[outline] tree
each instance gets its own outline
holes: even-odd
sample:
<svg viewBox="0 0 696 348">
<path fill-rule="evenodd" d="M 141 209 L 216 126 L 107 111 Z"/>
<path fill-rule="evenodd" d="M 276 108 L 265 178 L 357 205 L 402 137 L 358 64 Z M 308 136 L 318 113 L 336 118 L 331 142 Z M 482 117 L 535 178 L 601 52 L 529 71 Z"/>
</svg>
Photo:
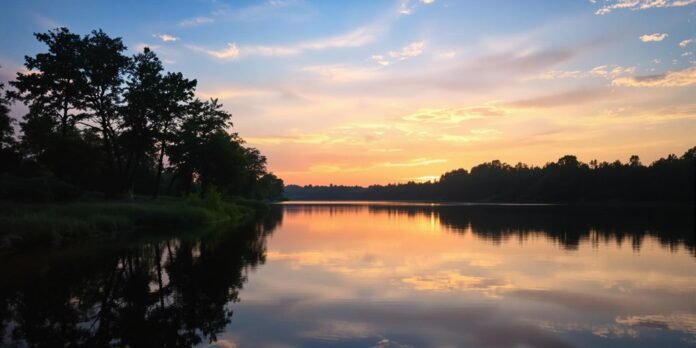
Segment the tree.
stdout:
<svg viewBox="0 0 696 348">
<path fill-rule="evenodd" d="M 16 148 L 16 142 L 14 136 L 14 119 L 11 118 L 10 113 L 10 101 L 3 92 L 4 90 L 4 85 L 0 82 L 0 164 L 0 172 L 9 171 L 15 169 L 20 161 L 20 157 Z"/>
<path fill-rule="evenodd" d="M 10 116 L 10 111 L 9 107 L 10 103 L 3 93 L 4 89 L 4 85 L 0 82 L 0 151 L 3 151 L 7 149 L 12 148 L 15 144 L 14 133 L 14 129 L 13 125 L 14 121 Z"/>
<path fill-rule="evenodd" d="M 224 131 L 227 127 L 231 127 L 231 114 L 223 110 L 217 99 L 213 99 L 204 102 L 197 99 L 191 103 L 174 136 L 176 140 L 168 150 L 167 154 L 171 165 L 175 173 L 175 178 L 181 181 L 185 190 L 190 191 L 194 175 L 198 173 L 203 166 L 205 146 L 210 142 L 213 136 Z"/>
<path fill-rule="evenodd" d="M 85 42 L 76 34 L 71 33 L 68 29 L 63 27 L 43 33 L 35 33 L 37 40 L 48 46 L 48 52 L 38 54 L 33 57 L 25 56 L 25 63 L 28 73 L 17 72 L 16 80 L 9 83 L 17 90 L 11 94 L 13 98 L 22 101 L 31 108 L 26 122 L 32 122 L 32 118 L 45 118 L 51 120 L 53 124 L 57 126 L 61 135 L 66 136 L 84 116 L 78 110 L 82 107 L 84 90 L 87 85 L 82 72 L 82 58 Z"/>
<path fill-rule="evenodd" d="M 147 157 L 153 155 L 154 137 L 154 124 L 158 117 L 160 92 L 163 78 L 162 73 L 164 69 L 156 54 L 146 46 L 142 53 L 136 54 L 132 59 L 128 71 L 127 86 L 124 93 L 125 104 L 122 109 L 122 120 L 120 126 L 121 130 L 120 141 L 124 149 L 125 164 L 124 169 L 128 188 L 132 192 L 136 174 Z"/>
<path fill-rule="evenodd" d="M 100 134 L 103 149 L 108 167 L 106 172 L 107 186 L 111 191 L 119 192 L 124 186 L 122 178 L 123 170 L 122 155 L 118 139 L 120 122 L 120 104 L 122 100 L 122 87 L 124 79 L 125 68 L 129 66 L 129 58 L 123 55 L 126 48 L 120 38 L 111 38 L 101 30 L 95 30 L 83 38 L 83 48 L 79 60 L 84 82 L 84 99 L 82 103 L 85 121 L 80 123 L 95 130 Z"/>
<path fill-rule="evenodd" d="M 262 176 L 259 180 L 259 198 L 272 201 L 277 201 L 283 199 L 284 185 L 283 179 L 278 178 L 274 173 L 269 173 Z"/>
<path fill-rule="evenodd" d="M 160 92 L 158 110 L 154 123 L 154 134 L 158 144 L 159 155 L 157 161 L 157 168 L 155 185 L 153 193 L 153 197 L 157 197 L 159 193 L 159 188 L 164 166 L 164 156 L 167 151 L 167 145 L 172 141 L 178 125 L 181 123 L 189 109 L 189 104 L 193 98 L 197 82 L 198 81 L 185 79 L 181 73 L 168 73 L 162 80 Z"/>
</svg>

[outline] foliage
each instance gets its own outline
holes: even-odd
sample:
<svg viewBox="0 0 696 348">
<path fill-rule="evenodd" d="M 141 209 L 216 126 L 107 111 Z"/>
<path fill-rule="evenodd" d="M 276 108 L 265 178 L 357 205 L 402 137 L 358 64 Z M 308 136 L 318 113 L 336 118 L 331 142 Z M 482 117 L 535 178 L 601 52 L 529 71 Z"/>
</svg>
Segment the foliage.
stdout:
<svg viewBox="0 0 696 348">
<path fill-rule="evenodd" d="M 119 234 L 139 228 L 162 228 L 175 229 L 190 226 L 198 226 L 213 223 L 224 222 L 236 224 L 246 220 L 254 214 L 249 207 L 224 201 L 219 193 L 212 191 L 205 199 L 195 196 L 185 200 L 149 200 L 130 202 L 86 202 L 55 205 L 23 205 L 14 203 L 7 206 L 0 206 L 0 225 L 4 227 L 0 233 L 0 246 L 33 245 L 53 245 L 111 234 Z"/>
<path fill-rule="evenodd" d="M 202 195 L 215 185 L 224 196 L 241 196 L 253 198 L 280 197 L 278 180 L 261 180 L 266 174 L 266 160 L 257 149 L 245 146 L 243 140 L 235 133 L 229 133 L 231 114 L 216 100 L 203 101 L 195 97 L 197 81 L 177 72 L 166 72 L 157 55 L 147 47 L 132 57 L 125 56 L 126 47 L 121 39 L 111 37 L 100 29 L 83 36 L 73 33 L 64 27 L 43 33 L 34 34 L 38 41 L 47 46 L 47 52 L 25 57 L 26 72 L 20 72 L 10 84 L 13 88 L 5 99 L 0 85 L 0 150 L 4 165 L 0 171 L 24 178 L 50 177 L 88 191 L 100 191 L 110 196 L 152 194 L 155 198 L 163 191 L 185 195 L 197 189 Z M 8 114 L 10 101 L 24 103 L 29 110 L 20 123 L 19 144 L 14 143 L 14 130 Z"/>
</svg>

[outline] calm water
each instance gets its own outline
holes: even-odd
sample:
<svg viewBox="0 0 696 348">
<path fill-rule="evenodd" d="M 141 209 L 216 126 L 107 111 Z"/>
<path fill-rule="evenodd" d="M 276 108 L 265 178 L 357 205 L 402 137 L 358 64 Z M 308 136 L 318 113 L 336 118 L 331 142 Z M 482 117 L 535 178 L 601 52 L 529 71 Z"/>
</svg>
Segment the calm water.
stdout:
<svg viewBox="0 0 696 348">
<path fill-rule="evenodd" d="M 60 249 L 0 253 L 0 312 L 3 346 L 120 346 L 314 347 L 667 347 L 696 346 L 696 253 L 693 212 L 645 208 L 577 208 L 546 206 L 496 206 L 365 203 L 356 202 L 336 204 L 288 204 L 277 207 L 257 225 L 231 230 L 220 227 L 167 239 L 150 237 L 137 242 L 93 244 Z"/>
</svg>

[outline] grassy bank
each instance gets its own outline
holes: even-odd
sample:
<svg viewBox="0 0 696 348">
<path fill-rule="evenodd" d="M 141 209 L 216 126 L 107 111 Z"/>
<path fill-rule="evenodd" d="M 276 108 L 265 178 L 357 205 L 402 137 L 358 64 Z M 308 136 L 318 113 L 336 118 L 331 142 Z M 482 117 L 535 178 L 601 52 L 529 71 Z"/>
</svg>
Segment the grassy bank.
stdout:
<svg viewBox="0 0 696 348">
<path fill-rule="evenodd" d="M 193 196 L 185 199 L 160 199 L 156 200 L 144 199 L 128 201 L 103 201 L 37 205 L 6 202 L 0 204 L 0 249 L 5 248 L 39 245 L 57 245 L 100 237 L 119 235 L 144 231 L 148 233 L 160 233 L 217 223 L 240 223 L 251 218 L 266 208 L 264 203 L 250 200 L 224 201 L 217 195 L 213 194 L 204 199 Z"/>
</svg>

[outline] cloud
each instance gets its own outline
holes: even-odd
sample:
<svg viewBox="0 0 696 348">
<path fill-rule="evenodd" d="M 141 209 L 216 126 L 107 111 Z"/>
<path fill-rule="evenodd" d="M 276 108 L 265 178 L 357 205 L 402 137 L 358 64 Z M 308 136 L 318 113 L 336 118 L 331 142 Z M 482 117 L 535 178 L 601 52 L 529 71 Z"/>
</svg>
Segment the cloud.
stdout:
<svg viewBox="0 0 696 348">
<path fill-rule="evenodd" d="M 48 17 L 38 14 L 34 14 L 34 18 L 38 25 L 44 29 L 48 30 L 57 28 L 62 27 L 66 26 L 65 25 L 58 21 Z"/>
<path fill-rule="evenodd" d="M 639 37 L 639 39 L 643 42 L 659 42 L 665 39 L 668 35 L 669 34 L 663 33 L 655 33 L 651 34 L 646 34 Z"/>
<path fill-rule="evenodd" d="M 624 77 L 612 80 L 612 85 L 616 86 L 633 87 L 679 87 L 692 85 L 696 84 L 696 66 L 678 71 L 671 71 L 661 74 L 631 77 Z"/>
<path fill-rule="evenodd" d="M 302 70 L 310 73 L 316 76 L 323 81 L 328 82 L 346 83 L 351 82 L 369 80 L 375 77 L 377 73 L 374 69 L 356 67 L 352 67 L 340 64 L 335 64 L 333 65 L 321 65 L 305 67 Z"/>
<path fill-rule="evenodd" d="M 400 0 L 399 2 L 398 13 L 402 15 L 408 15 L 412 14 L 416 6 L 411 3 L 415 1 L 416 0 Z M 436 0 L 417 0 L 418 3 L 425 5 L 429 5 L 433 4 Z"/>
<path fill-rule="evenodd" d="M 606 78 L 615 78 L 621 76 L 619 75 L 631 74 L 635 73 L 636 67 L 624 67 L 616 65 L 601 65 L 603 66 L 598 66 L 590 70 L 589 73 L 590 75 L 595 76 Z"/>
<path fill-rule="evenodd" d="M 474 129 L 471 129 L 468 133 L 463 135 L 455 134 L 442 134 L 437 137 L 439 141 L 451 143 L 469 143 L 471 142 L 488 140 L 496 138 L 497 135 L 502 134 L 502 132 L 496 129 L 486 128 L 478 128 Z"/>
<path fill-rule="evenodd" d="M 349 139 L 342 137 L 338 137 L 325 134 L 304 134 L 300 135 L 271 136 L 265 137 L 246 137 L 247 143 L 258 144 L 275 144 L 273 145 L 282 144 L 332 144 L 345 143 L 349 142 Z"/>
<path fill-rule="evenodd" d="M 196 93 L 198 97 L 207 98 L 226 99 L 249 97 L 267 97 L 272 95 L 279 94 L 277 92 L 270 90 L 263 89 L 245 88 L 227 88 L 219 90 L 211 91 L 201 90 Z"/>
<path fill-rule="evenodd" d="M 508 292 L 508 294 L 530 300 L 548 303 L 565 307 L 572 309 L 596 312 L 613 312 L 623 308 L 622 304 L 614 298 L 598 296 L 590 294 L 560 290 L 527 289 L 521 289 Z"/>
<path fill-rule="evenodd" d="M 413 9 L 413 7 L 409 4 L 409 0 L 400 0 L 399 6 L 398 13 L 402 15 L 409 15 L 412 13 Z"/>
<path fill-rule="evenodd" d="M 152 35 L 155 37 L 156 37 L 165 42 L 176 41 L 180 40 L 178 39 L 180 38 L 167 34 L 161 34 L 157 35 Z"/>
<path fill-rule="evenodd" d="M 210 49 L 203 47 L 191 45 L 187 46 L 187 47 L 196 51 L 202 52 L 207 54 L 215 58 L 226 60 L 236 58 L 240 55 L 240 51 L 234 42 L 228 43 L 226 48 L 218 50 Z"/>
<path fill-rule="evenodd" d="M 228 49 L 216 50 L 199 46 L 187 46 L 191 49 L 206 53 L 216 58 L 223 59 L 235 58 L 239 56 L 290 56 L 300 54 L 307 50 L 320 50 L 338 48 L 347 48 L 363 46 L 372 42 L 376 39 L 378 28 L 374 26 L 364 26 L 340 35 L 297 43 L 288 45 L 238 45 L 233 42 L 228 44 Z"/>
<path fill-rule="evenodd" d="M 413 276 L 400 279 L 403 283 L 408 285 L 419 291 L 451 291 L 474 290 L 489 290 L 504 287 L 505 283 L 497 279 L 474 276 L 463 275 L 456 272 L 443 271 L 436 274 L 421 276 Z"/>
<path fill-rule="evenodd" d="M 195 17 L 183 20 L 179 22 L 179 26 L 186 27 L 191 27 L 198 26 L 211 23 L 214 22 L 214 19 L 210 17 L 200 16 L 196 17 Z"/>
<path fill-rule="evenodd" d="M 602 89 L 577 90 L 552 94 L 548 95 L 515 101 L 506 105 L 508 106 L 522 108 L 542 108 L 561 107 L 570 105 L 585 104 L 594 100 L 616 98 L 607 90 L 602 88 Z"/>
<path fill-rule="evenodd" d="M 685 40 L 684 40 L 679 43 L 679 47 L 684 48 L 686 47 L 693 42 L 694 42 L 694 39 L 687 39 Z"/>
<path fill-rule="evenodd" d="M 400 162 L 385 162 L 378 165 L 384 167 L 405 167 L 424 166 L 434 164 L 447 162 L 447 159 L 438 159 L 418 158 Z"/>
<path fill-rule="evenodd" d="M 426 166 L 434 164 L 444 163 L 448 161 L 447 159 L 416 158 L 412 159 L 395 162 L 387 161 L 389 162 L 374 163 L 366 165 L 352 166 L 348 166 L 340 164 L 334 164 L 328 163 L 314 165 L 309 168 L 309 172 L 316 173 L 336 173 L 355 172 L 373 170 L 381 168 L 394 168 L 415 167 Z"/>
<path fill-rule="evenodd" d="M 696 336 L 696 315 L 685 313 L 680 314 L 664 315 L 650 315 L 619 317 L 615 319 L 616 323 L 623 324 L 629 326 L 663 329 L 678 331 L 691 334 Z"/>
<path fill-rule="evenodd" d="M 425 43 L 423 40 L 418 42 L 414 42 L 404 47 L 399 51 L 390 51 L 389 56 L 397 59 L 402 60 L 421 55 L 423 51 Z"/>
<path fill-rule="evenodd" d="M 546 80 L 567 79 L 578 79 L 590 77 L 600 77 L 608 79 L 612 79 L 623 75 L 635 73 L 636 67 L 625 67 L 617 65 L 601 65 L 586 71 L 580 70 L 573 70 L 569 71 L 563 70 L 553 70 L 545 72 L 530 79 Z"/>
<path fill-rule="evenodd" d="M 488 116 L 500 116 L 506 114 L 505 110 L 496 106 L 475 106 L 477 107 L 454 108 L 424 108 L 417 111 L 402 118 L 403 120 L 421 123 L 433 123 L 454 124 L 469 120 L 481 118 Z"/>
<path fill-rule="evenodd" d="M 240 54 L 246 56 L 250 55 L 269 56 L 290 56 L 299 54 L 302 51 L 299 49 L 294 47 L 276 46 L 264 46 L 261 45 L 257 46 L 244 46 L 240 47 Z"/>
<path fill-rule="evenodd" d="M 380 30 L 375 26 L 363 26 L 344 34 L 336 36 L 301 43 L 297 46 L 302 49 L 323 50 L 321 49 L 334 48 L 359 47 L 373 42 L 376 38 L 376 33 Z"/>
<path fill-rule="evenodd" d="M 386 54 L 380 54 L 374 55 L 370 58 L 377 63 L 383 66 L 387 66 L 392 64 L 397 61 L 401 61 L 409 59 L 415 57 L 420 56 L 424 52 L 425 42 L 423 41 L 419 41 L 411 43 L 397 51 L 390 51 Z"/>
<path fill-rule="evenodd" d="M 690 5 L 696 3 L 696 0 L 607 0 L 605 5 L 595 12 L 596 15 L 604 15 L 618 9 L 639 10 L 654 8 L 681 7 Z"/>
</svg>

